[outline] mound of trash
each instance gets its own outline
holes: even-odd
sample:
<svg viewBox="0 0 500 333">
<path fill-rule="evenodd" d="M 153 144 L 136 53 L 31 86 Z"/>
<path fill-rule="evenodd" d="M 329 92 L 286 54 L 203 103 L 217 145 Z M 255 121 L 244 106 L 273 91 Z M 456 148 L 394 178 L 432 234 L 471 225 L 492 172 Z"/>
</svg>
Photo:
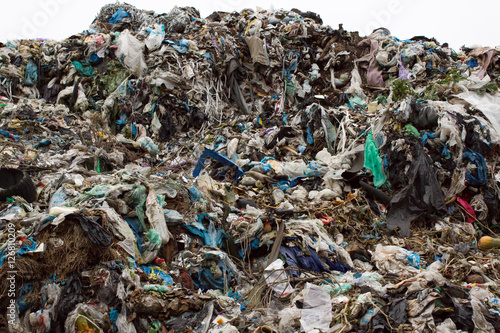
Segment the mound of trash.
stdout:
<svg viewBox="0 0 500 333">
<path fill-rule="evenodd" d="M 296 10 L 216 12 L 203 19 L 195 8 L 183 7 L 159 15 L 121 2 L 104 6 L 86 31 L 63 40 L 18 40 L 0 44 L 0 279 L 1 332 L 122 332 L 498 332 L 500 330 L 499 196 L 500 166 L 498 159 L 500 139 L 500 48 L 464 47 L 458 52 L 430 37 L 400 40 L 383 27 L 366 36 L 325 25 L 318 14 Z"/>
</svg>

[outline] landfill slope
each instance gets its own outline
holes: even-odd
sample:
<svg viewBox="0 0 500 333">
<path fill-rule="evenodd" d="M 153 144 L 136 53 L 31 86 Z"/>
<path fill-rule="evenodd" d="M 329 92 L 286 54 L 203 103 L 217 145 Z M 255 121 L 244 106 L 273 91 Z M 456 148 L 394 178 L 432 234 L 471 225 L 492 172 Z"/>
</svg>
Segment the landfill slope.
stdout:
<svg viewBox="0 0 500 333">
<path fill-rule="evenodd" d="M 203 19 L 194 7 L 175 8 L 164 14 L 139 9 L 124 2 L 104 6 L 86 31 L 63 40 L 19 40 L 0 43 L 0 307 L 0 332 L 139 332 L 500 332 L 499 259 L 500 103 L 500 47 L 463 47 L 458 51 L 423 35 L 402 41 L 383 27 L 366 36 L 325 25 L 318 14 L 296 10 L 215 12 Z"/>
</svg>

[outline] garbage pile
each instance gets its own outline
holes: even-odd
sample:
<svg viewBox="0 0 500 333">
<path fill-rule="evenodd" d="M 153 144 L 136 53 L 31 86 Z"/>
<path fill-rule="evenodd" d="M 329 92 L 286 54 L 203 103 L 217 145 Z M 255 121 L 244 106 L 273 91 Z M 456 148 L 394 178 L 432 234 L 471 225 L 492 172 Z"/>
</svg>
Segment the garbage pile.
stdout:
<svg viewBox="0 0 500 333">
<path fill-rule="evenodd" d="M 318 14 L 296 10 L 216 12 L 203 19 L 195 8 L 175 8 L 164 14 L 141 10 L 122 2 L 103 7 L 87 30 L 62 41 L 40 40 L 10 41 L 0 46 L 0 288 L 2 312 L 0 327 L 1 332 L 396 332 L 499 332 L 500 311 L 499 208 L 500 48 L 464 47 L 458 52 L 425 36 L 402 41 L 382 27 L 368 36 L 324 25 Z"/>
</svg>

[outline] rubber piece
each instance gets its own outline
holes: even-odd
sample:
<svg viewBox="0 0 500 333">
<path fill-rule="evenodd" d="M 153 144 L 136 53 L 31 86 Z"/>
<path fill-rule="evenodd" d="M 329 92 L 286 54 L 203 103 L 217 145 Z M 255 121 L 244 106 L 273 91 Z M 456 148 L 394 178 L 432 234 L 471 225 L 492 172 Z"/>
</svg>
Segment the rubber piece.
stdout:
<svg viewBox="0 0 500 333">
<path fill-rule="evenodd" d="M 364 182 L 365 181 L 359 181 L 359 185 L 372 195 L 377 199 L 381 201 L 384 205 L 388 205 L 392 198 L 381 191 Z"/>
<path fill-rule="evenodd" d="M 24 198 L 27 202 L 31 202 L 35 201 L 36 197 L 36 190 L 34 185 L 29 175 L 21 170 L 17 169 L 5 168 L 0 168 L 0 188 L 3 188 L 0 191 L 0 201 L 5 201 L 9 197 L 16 196 L 20 196 Z"/>
</svg>

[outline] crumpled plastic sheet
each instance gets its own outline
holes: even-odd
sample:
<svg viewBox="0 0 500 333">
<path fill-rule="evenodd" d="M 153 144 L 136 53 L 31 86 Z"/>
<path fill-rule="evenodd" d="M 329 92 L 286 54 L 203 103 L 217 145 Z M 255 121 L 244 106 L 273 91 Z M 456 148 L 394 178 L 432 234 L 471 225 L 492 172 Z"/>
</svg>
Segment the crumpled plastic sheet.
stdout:
<svg viewBox="0 0 500 333">
<path fill-rule="evenodd" d="M 415 156 L 409 173 L 409 184 L 393 197 L 389 205 L 389 209 L 386 220 L 388 229 L 392 230 L 399 227 L 399 234 L 406 237 L 410 236 L 411 232 L 410 230 L 411 222 L 416 218 L 423 215 L 430 216 L 434 215 L 439 216 L 446 213 L 446 208 L 443 194 L 439 183 L 436 177 L 436 173 L 431 159 L 423 150 L 418 141 L 412 143 L 415 150 Z"/>
<path fill-rule="evenodd" d="M 332 318 L 332 306 L 330 298 L 330 294 L 321 287 L 313 284 L 307 283 L 305 287 L 304 304 L 300 321 L 302 330 L 308 332 L 314 329 L 319 329 L 325 331 L 329 329 Z"/>
</svg>

